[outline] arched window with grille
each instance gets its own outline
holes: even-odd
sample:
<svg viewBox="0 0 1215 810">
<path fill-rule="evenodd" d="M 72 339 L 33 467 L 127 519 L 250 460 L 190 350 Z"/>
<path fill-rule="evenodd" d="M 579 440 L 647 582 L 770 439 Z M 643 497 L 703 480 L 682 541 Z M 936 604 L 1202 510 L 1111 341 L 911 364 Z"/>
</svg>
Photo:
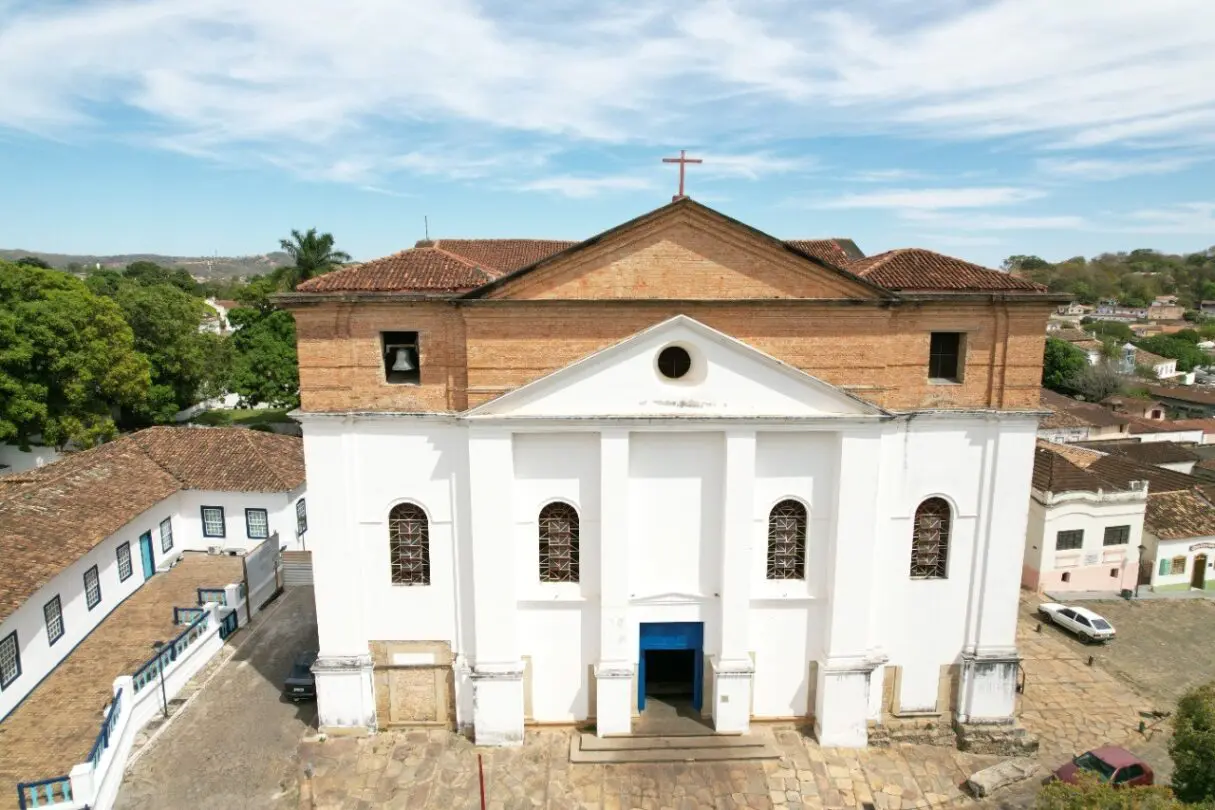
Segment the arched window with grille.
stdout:
<svg viewBox="0 0 1215 810">
<path fill-rule="evenodd" d="M 539 514 L 539 573 L 541 582 L 579 582 L 579 518 L 576 509 L 568 503 L 554 502 L 543 507 Z"/>
<path fill-rule="evenodd" d="M 430 585 L 429 535 L 428 518 L 420 506 L 404 502 L 393 507 L 389 514 L 391 583 L 402 585 Z"/>
<path fill-rule="evenodd" d="M 929 498 L 921 503 L 915 512 L 910 565 L 910 577 L 915 578 L 946 578 L 951 527 L 951 512 L 949 504 L 942 498 Z"/>
<path fill-rule="evenodd" d="M 766 578 L 770 580 L 792 580 L 805 579 L 805 569 L 807 514 L 805 506 L 798 501 L 784 500 L 774 506 L 769 515 Z"/>
</svg>

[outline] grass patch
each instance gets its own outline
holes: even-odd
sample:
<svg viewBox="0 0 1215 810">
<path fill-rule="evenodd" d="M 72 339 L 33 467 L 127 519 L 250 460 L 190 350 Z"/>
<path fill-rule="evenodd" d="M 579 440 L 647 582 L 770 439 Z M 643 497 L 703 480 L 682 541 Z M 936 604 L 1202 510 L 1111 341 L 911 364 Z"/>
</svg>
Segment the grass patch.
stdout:
<svg viewBox="0 0 1215 810">
<path fill-rule="evenodd" d="M 290 409 L 238 409 L 234 410 L 215 410 L 204 412 L 191 421 L 196 424 L 211 426 L 224 426 L 233 425 L 249 427 L 277 423 L 288 423 L 293 421 L 287 415 Z"/>
</svg>

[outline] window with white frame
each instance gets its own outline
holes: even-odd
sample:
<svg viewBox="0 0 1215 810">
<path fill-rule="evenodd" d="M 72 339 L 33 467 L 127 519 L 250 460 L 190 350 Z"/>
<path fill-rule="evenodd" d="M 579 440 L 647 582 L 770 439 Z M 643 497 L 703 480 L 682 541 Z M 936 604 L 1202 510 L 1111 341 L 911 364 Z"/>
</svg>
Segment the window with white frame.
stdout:
<svg viewBox="0 0 1215 810">
<path fill-rule="evenodd" d="M 305 499 L 301 498 L 297 503 L 295 508 L 297 523 L 297 534 L 302 535 L 307 531 L 307 516 Z"/>
<path fill-rule="evenodd" d="M 64 625 L 63 621 L 60 596 L 56 595 L 44 605 L 44 615 L 47 635 L 49 644 L 52 645 L 64 635 Z"/>
<path fill-rule="evenodd" d="M 167 552 L 171 550 L 174 544 L 173 539 L 172 525 L 171 518 L 166 518 L 159 523 L 159 528 L 162 552 Z"/>
<path fill-rule="evenodd" d="M 224 511 L 223 507 L 215 506 L 202 506 L 201 510 L 203 529 L 203 536 L 209 538 L 222 538 L 226 537 L 226 529 Z"/>
<path fill-rule="evenodd" d="M 89 610 L 95 608 L 100 602 L 102 597 L 97 566 L 95 565 L 85 572 L 83 579 L 86 598 L 86 603 Z"/>
<path fill-rule="evenodd" d="M 125 542 L 118 546 L 116 552 L 118 568 L 118 572 L 120 581 L 124 581 L 132 575 L 132 563 L 129 542 Z"/>
<path fill-rule="evenodd" d="M 269 537 L 268 514 L 266 509 L 256 509 L 250 508 L 245 510 L 247 537 L 251 539 L 265 539 Z"/>
<path fill-rule="evenodd" d="M 9 687 L 21 674 L 20 654 L 16 631 L 13 631 L 0 642 L 0 689 Z"/>
</svg>

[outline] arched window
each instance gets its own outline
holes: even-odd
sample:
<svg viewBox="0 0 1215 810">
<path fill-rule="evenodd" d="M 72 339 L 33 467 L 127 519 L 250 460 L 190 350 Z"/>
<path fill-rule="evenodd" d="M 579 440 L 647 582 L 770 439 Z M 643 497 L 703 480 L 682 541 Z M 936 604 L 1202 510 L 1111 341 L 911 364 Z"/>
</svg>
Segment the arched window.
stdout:
<svg viewBox="0 0 1215 810">
<path fill-rule="evenodd" d="M 539 514 L 539 573 L 541 582 L 570 582 L 575 583 L 579 581 L 579 517 L 574 507 L 564 502 L 554 502 L 543 507 Z"/>
<path fill-rule="evenodd" d="M 911 578 L 945 578 L 947 574 L 948 552 L 951 527 L 951 514 L 949 504 L 941 498 L 930 498 L 921 503 L 916 511 L 914 520 L 910 572 Z"/>
<path fill-rule="evenodd" d="M 430 585 L 428 520 L 424 511 L 415 504 L 403 503 L 393 507 L 389 514 L 391 583 L 406 585 Z"/>
<path fill-rule="evenodd" d="M 806 508 L 799 501 L 785 500 L 774 506 L 769 515 L 766 577 L 770 580 L 804 579 L 806 544 L 807 516 Z"/>
</svg>

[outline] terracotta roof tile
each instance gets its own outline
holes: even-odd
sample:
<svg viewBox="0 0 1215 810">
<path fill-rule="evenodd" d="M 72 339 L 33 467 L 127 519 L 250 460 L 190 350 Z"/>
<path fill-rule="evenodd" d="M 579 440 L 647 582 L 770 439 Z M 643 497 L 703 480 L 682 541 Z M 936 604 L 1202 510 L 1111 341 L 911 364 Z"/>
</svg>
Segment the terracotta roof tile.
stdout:
<svg viewBox="0 0 1215 810">
<path fill-rule="evenodd" d="M 880 286 L 893 290 L 922 291 L 985 291 L 1000 290 L 1034 292 L 1045 292 L 1045 287 L 1002 271 L 997 271 L 927 250 L 916 248 L 905 248 L 890 251 L 849 263 L 845 269 Z"/>
<path fill-rule="evenodd" d="M 1076 465 L 1062 454 L 1053 449 L 1039 445 L 1035 453 L 1032 483 L 1034 489 L 1044 492 L 1092 492 L 1117 490 L 1122 488 L 1113 486 L 1097 475 Z"/>
<path fill-rule="evenodd" d="M 1144 521 L 1145 528 L 1161 539 L 1176 539 L 1215 536 L 1215 506 L 1200 494 L 1191 491 L 1149 494 Z"/>
<path fill-rule="evenodd" d="M 1185 386 L 1173 386 L 1153 385 L 1148 387 L 1148 391 L 1155 397 L 1176 399 L 1175 400 L 1215 406 L 1215 389 L 1207 387 Z"/>
<path fill-rule="evenodd" d="M 1111 427 L 1129 424 L 1131 420 L 1125 415 L 1118 414 L 1107 408 L 1097 404 L 1075 400 L 1048 389 L 1042 389 L 1040 396 L 1041 406 L 1052 412 L 1052 417 L 1043 418 L 1039 426 L 1043 428 L 1054 428 L 1088 426 Z"/>
<path fill-rule="evenodd" d="M 1101 452 L 1122 456 L 1143 464 L 1156 465 L 1170 463 L 1196 462 L 1199 456 L 1191 450 L 1174 442 L 1109 441 L 1105 442 L 1096 441 L 1081 443 L 1083 447 Z"/>
<path fill-rule="evenodd" d="M 182 489 L 202 489 L 273 492 L 293 490 L 305 481 L 302 442 L 297 438 L 237 428 L 194 428 L 154 427 L 92 449 L 75 453 L 41 468 L 0 478 L 0 571 L 0 622 L 48 581 L 131 520 Z"/>
<path fill-rule="evenodd" d="M 463 258 L 493 273 L 495 277 L 520 269 L 579 244 L 575 241 L 535 239 L 442 239 L 433 243 L 434 247 Z M 416 246 L 421 247 L 427 244 L 423 241 Z"/>
<path fill-rule="evenodd" d="M 497 274 L 467 259 L 437 248 L 425 247 L 408 249 L 392 255 L 360 264 L 342 268 L 306 281 L 296 288 L 298 292 L 379 292 L 402 291 L 437 292 L 459 292 L 471 290 L 493 279 Z"/>
<path fill-rule="evenodd" d="M 828 239 L 802 239 L 786 240 L 785 244 L 797 251 L 842 268 L 850 262 L 863 259 L 864 255 L 851 239 L 832 238 Z"/>
<path fill-rule="evenodd" d="M 1081 329 L 1067 328 L 1052 331 L 1048 331 L 1046 336 L 1049 338 L 1054 338 L 1073 343 L 1081 341 L 1093 340 L 1093 335 L 1090 333 Z"/>
<path fill-rule="evenodd" d="M 1192 490 L 1203 482 L 1198 479 L 1182 473 L 1136 462 L 1124 457 L 1113 455 L 1106 455 L 1092 463 L 1087 469 L 1120 488 L 1129 488 L 1131 481 L 1144 480 L 1149 481 L 1149 492 L 1172 492 Z"/>
</svg>

